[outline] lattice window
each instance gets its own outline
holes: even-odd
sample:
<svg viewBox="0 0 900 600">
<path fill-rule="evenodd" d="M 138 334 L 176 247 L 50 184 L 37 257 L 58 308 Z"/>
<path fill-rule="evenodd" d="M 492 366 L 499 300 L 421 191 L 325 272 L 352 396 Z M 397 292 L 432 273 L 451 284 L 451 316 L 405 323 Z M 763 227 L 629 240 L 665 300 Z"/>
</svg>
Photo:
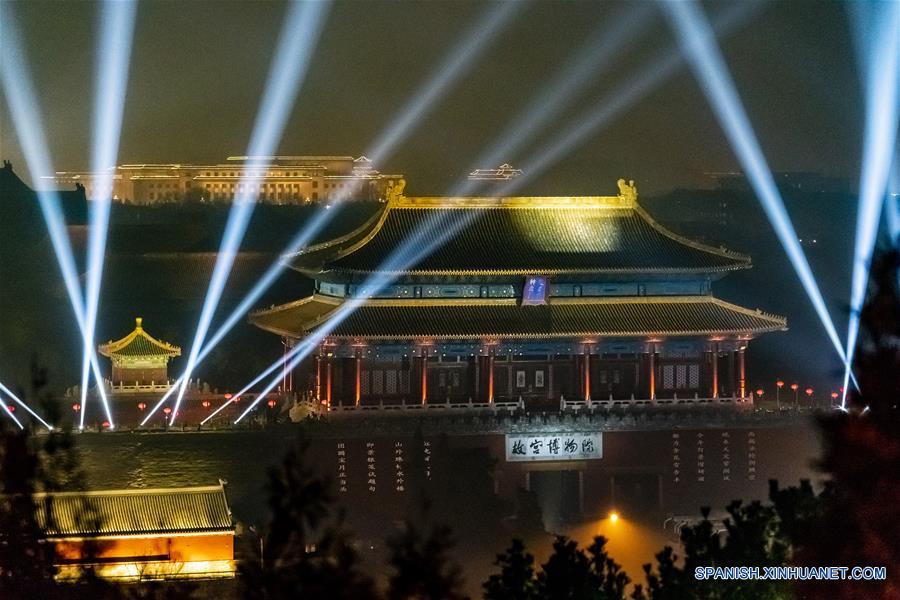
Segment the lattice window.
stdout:
<svg viewBox="0 0 900 600">
<path fill-rule="evenodd" d="M 361 374 L 361 394 L 367 395 L 372 393 L 371 386 L 371 379 L 369 370 L 363 370 Z"/>
<path fill-rule="evenodd" d="M 373 373 L 373 395 L 382 395 L 384 392 L 383 382 L 384 376 L 384 371 L 380 370 L 374 370 Z"/>
<path fill-rule="evenodd" d="M 676 376 L 676 389 L 684 389 L 687 385 L 687 370 L 686 365 L 680 364 L 675 366 Z"/>
<path fill-rule="evenodd" d="M 401 370 L 400 373 L 400 387 L 399 392 L 402 394 L 408 394 L 410 390 L 409 381 L 409 372 L 406 370 Z"/>
<path fill-rule="evenodd" d="M 700 386 L 700 369 L 698 364 L 691 364 L 689 367 L 689 388 L 694 389 L 698 389 Z"/>
<path fill-rule="evenodd" d="M 662 387 L 666 389 L 672 389 L 674 386 L 674 365 L 664 365 L 662 369 L 663 378 Z"/>
<path fill-rule="evenodd" d="M 392 369 L 387 371 L 386 372 L 386 381 L 385 385 L 386 389 L 386 394 L 391 395 L 397 394 L 397 371 Z"/>
</svg>

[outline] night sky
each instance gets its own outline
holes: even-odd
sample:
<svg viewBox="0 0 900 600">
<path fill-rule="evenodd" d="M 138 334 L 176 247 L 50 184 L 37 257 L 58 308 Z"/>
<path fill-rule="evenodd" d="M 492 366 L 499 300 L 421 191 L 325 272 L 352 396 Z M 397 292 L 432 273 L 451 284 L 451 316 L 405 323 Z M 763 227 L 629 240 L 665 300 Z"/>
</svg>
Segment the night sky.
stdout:
<svg viewBox="0 0 900 600">
<path fill-rule="evenodd" d="M 145 0 L 140 3 L 119 162 L 217 162 L 245 151 L 286 5 L 273 2 L 158 2 Z M 847 13 L 839 2 L 766 2 L 756 15 L 722 41 L 725 55 L 773 171 L 802 170 L 858 179 L 862 121 L 860 92 Z M 278 151 L 283 154 L 362 154 L 396 113 L 490 6 L 482 2 L 376 2 L 337 2 L 329 17 L 310 71 Z M 565 67 L 587 38 L 625 6 L 613 2 L 525 2 L 517 17 L 498 35 L 478 61 L 380 168 L 406 174 L 410 194 L 442 194 L 472 167 L 472 160 L 502 131 L 550 76 Z M 677 75 L 529 185 L 533 192 L 558 194 L 615 193 L 615 179 L 624 175 L 637 180 L 640 191 L 659 192 L 678 186 L 710 185 L 704 172 L 736 170 L 736 161 L 688 67 L 683 67 Z M 18 2 L 14 8 L 25 36 L 56 169 L 87 169 L 90 140 L 97 3 Z M 589 84 L 537 138 L 506 160 L 524 168 L 527 157 L 625 81 L 646 59 L 676 44 L 660 11 L 653 8 L 647 28 L 635 28 L 636 44 L 612 59 L 612 68 Z M 0 105 L 0 155 L 18 165 L 24 163 L 6 106 Z M 705 5 L 711 15 L 725 8 L 724 2 Z"/>
</svg>

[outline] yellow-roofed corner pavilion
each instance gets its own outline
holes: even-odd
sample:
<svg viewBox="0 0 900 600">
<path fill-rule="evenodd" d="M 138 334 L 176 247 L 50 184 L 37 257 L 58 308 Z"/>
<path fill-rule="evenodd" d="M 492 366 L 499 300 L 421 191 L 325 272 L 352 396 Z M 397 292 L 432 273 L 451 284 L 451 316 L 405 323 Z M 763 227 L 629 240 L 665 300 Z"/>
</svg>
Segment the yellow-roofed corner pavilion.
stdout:
<svg viewBox="0 0 900 600">
<path fill-rule="evenodd" d="M 314 295 L 250 315 L 254 324 L 293 343 L 321 325 L 349 298 L 372 296 L 331 330 L 315 354 L 315 371 L 308 379 L 309 393 L 330 406 L 351 404 L 524 401 L 528 406 L 559 405 L 560 400 L 585 400 L 746 397 L 745 351 L 750 340 L 763 333 L 787 329 L 785 318 L 725 302 L 712 295 L 713 282 L 733 271 L 750 268 L 750 257 L 696 243 L 663 228 L 638 205 L 635 187 L 620 181 L 620 195 L 605 197 L 500 197 L 494 198 L 394 197 L 366 224 L 347 235 L 283 258 L 292 268 L 315 279 Z M 448 242 L 401 272 L 383 272 L 382 261 L 425 221 L 438 216 L 464 225 Z M 375 294 L 360 288 L 373 275 L 387 275 L 393 280 Z"/>
<path fill-rule="evenodd" d="M 123 338 L 100 345 L 98 349 L 102 355 L 110 358 L 112 363 L 111 383 L 116 391 L 149 391 L 144 388 L 167 389 L 169 384 L 167 367 L 170 359 L 181 355 L 181 348 L 155 338 L 144 330 L 141 317 L 136 317 L 135 322 L 135 329 Z"/>
</svg>

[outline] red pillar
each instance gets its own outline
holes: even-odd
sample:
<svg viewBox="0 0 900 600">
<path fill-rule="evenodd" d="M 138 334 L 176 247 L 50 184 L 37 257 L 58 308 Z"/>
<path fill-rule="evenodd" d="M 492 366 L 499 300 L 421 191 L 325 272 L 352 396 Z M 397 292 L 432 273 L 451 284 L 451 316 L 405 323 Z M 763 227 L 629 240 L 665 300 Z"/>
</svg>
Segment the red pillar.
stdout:
<svg viewBox="0 0 900 600">
<path fill-rule="evenodd" d="M 328 356 L 326 359 L 326 404 L 330 409 L 332 402 L 332 357 Z"/>
<path fill-rule="evenodd" d="M 650 399 L 654 401 L 656 397 L 655 390 L 655 359 L 656 349 L 654 344 L 650 344 L 649 363 L 649 379 Z"/>
<path fill-rule="evenodd" d="M 738 369 L 740 398 L 746 397 L 746 380 L 745 357 L 745 347 L 741 346 L 738 352 Z"/>
<path fill-rule="evenodd" d="M 421 402 L 423 405 L 427 403 L 427 365 L 428 353 L 427 348 L 423 347 L 421 354 Z"/>
<path fill-rule="evenodd" d="M 718 344 L 715 344 L 712 354 L 712 370 L 713 392 L 713 398 L 719 398 L 718 366 L 719 359 L 718 348 Z"/>
<path fill-rule="evenodd" d="M 315 360 L 316 364 L 315 383 L 315 400 L 320 403 L 321 399 L 321 361 L 321 355 L 317 354 Z"/>
<path fill-rule="evenodd" d="M 584 383 L 584 398 L 585 402 L 590 401 L 591 397 L 590 390 L 591 390 L 590 373 L 590 345 L 585 344 L 583 352 Z"/>
<path fill-rule="evenodd" d="M 357 349 L 355 359 L 355 405 L 359 406 L 361 402 L 361 350 Z"/>
<path fill-rule="evenodd" d="M 489 352 L 488 361 L 488 402 L 493 404 L 494 400 L 494 352 L 492 348 Z"/>
</svg>

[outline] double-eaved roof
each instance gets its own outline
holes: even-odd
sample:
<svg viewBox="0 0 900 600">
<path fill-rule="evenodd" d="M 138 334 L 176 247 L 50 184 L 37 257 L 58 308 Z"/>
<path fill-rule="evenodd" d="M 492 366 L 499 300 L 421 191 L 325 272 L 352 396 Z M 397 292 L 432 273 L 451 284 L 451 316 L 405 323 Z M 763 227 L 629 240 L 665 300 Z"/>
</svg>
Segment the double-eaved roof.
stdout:
<svg viewBox="0 0 900 600">
<path fill-rule="evenodd" d="M 45 493 L 34 495 L 37 523 L 47 538 L 89 537 L 116 537 L 123 536 L 229 532 L 233 531 L 232 517 L 222 483 L 212 486 L 176 488 L 107 490 L 98 491 Z"/>
<path fill-rule="evenodd" d="M 406 277 L 464 277 L 519 276 L 539 274 L 558 276 L 673 276 L 684 275 L 711 276 L 751 266 L 750 257 L 694 242 L 667 230 L 653 220 L 631 197 L 610 197 L 400 198 L 388 202 L 383 210 L 368 223 L 345 237 L 318 245 L 284 258 L 290 266 L 320 280 L 361 281 L 373 273 L 402 271 L 401 280 Z M 406 268 L 391 271 L 382 262 L 417 233 L 425 231 Z M 453 235 L 431 253 L 415 256 L 416 252 L 452 227 Z"/>
<path fill-rule="evenodd" d="M 99 346 L 99 350 L 102 355 L 115 359 L 120 358 L 167 358 L 181 355 L 181 348 L 156 339 L 144 331 L 141 317 L 137 317 L 135 329 L 125 337 L 117 341 L 110 341 Z"/>
<path fill-rule="evenodd" d="M 599 297 L 553 298 L 548 304 L 522 306 L 516 298 L 438 299 L 368 299 L 334 326 L 328 335 L 332 338 L 387 340 L 406 340 L 418 338 L 457 340 L 494 338 L 525 339 L 563 338 L 593 336 L 608 337 L 685 336 L 751 336 L 787 328 L 783 317 L 743 308 L 707 295 L 690 296 Z M 298 338 L 326 322 L 342 302 L 331 297 L 316 295 L 299 301 L 256 313 L 250 319 L 261 328 L 283 336 Z"/>
</svg>

